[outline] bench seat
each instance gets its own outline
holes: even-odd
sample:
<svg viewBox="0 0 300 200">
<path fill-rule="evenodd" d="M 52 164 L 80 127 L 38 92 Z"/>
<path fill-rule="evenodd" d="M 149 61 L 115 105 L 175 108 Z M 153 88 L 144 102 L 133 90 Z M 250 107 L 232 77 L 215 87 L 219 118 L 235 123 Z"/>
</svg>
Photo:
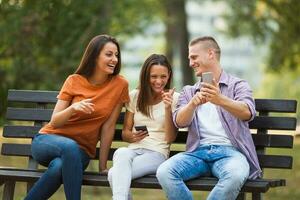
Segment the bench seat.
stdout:
<svg viewBox="0 0 300 200">
<path fill-rule="evenodd" d="M 9 180 L 17 182 L 34 182 L 38 180 L 43 174 L 44 170 L 15 169 L 11 168 L 0 168 L 0 180 Z M 241 192 L 251 192 L 249 193 L 256 192 L 263 193 L 268 192 L 269 188 L 274 187 L 285 186 L 285 179 L 257 179 L 255 180 L 248 180 L 243 187 Z M 217 179 L 212 177 L 200 177 L 186 182 L 187 186 L 192 190 L 210 191 L 214 187 L 217 182 Z M 107 174 L 103 173 L 93 172 L 85 172 L 83 178 L 83 185 L 102 186 L 109 186 L 107 179 Z M 155 175 L 150 175 L 139 178 L 132 181 L 131 188 L 144 188 L 161 189 L 157 179 L 156 179 Z"/>
</svg>

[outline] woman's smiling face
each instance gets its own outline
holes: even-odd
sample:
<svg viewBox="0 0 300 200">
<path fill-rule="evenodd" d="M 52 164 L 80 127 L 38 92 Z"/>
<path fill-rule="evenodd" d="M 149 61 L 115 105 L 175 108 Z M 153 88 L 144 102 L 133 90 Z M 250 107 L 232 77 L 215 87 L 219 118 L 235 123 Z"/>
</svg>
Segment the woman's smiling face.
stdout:
<svg viewBox="0 0 300 200">
<path fill-rule="evenodd" d="M 164 89 L 169 79 L 169 72 L 167 67 L 166 66 L 158 65 L 152 65 L 150 71 L 150 82 L 151 90 L 155 93 L 160 94 Z"/>
<path fill-rule="evenodd" d="M 105 44 L 98 57 L 97 60 L 96 65 L 97 63 L 96 70 L 99 71 L 100 71 L 106 74 L 113 74 L 115 68 L 118 62 L 118 55 L 119 53 L 117 47 L 114 43 L 110 42 L 109 42 Z"/>
</svg>

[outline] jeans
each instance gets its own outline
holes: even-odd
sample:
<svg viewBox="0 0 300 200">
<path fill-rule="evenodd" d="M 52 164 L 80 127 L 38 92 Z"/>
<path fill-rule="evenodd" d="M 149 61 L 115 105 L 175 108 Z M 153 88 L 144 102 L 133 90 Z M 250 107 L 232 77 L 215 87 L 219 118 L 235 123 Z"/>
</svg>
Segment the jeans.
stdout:
<svg viewBox="0 0 300 200">
<path fill-rule="evenodd" d="M 51 197 L 58 189 L 63 182 L 64 186 L 65 194 L 67 200 L 79 200 L 81 197 L 81 188 L 83 172 L 88 165 L 90 159 L 88 155 L 83 151 L 75 141 L 69 138 L 57 135 L 49 134 L 37 134 L 33 140 L 32 145 L 32 155 L 35 160 L 40 164 L 48 167 L 41 177 L 34 185 L 25 198 L 25 200 L 45 200 Z"/>
<path fill-rule="evenodd" d="M 218 145 L 204 145 L 199 147 L 193 152 L 186 152 L 180 153 L 172 157 L 161 165 L 158 169 L 156 175 L 161 185 L 169 200 L 189 200 L 193 199 L 192 194 L 187 187 L 184 182 L 185 181 L 201 176 L 212 175 L 218 178 L 218 182 L 209 195 L 207 199 L 212 200 L 234 200 L 238 195 L 241 188 L 248 177 L 250 168 L 245 156 L 233 147 L 232 146 Z"/>
<path fill-rule="evenodd" d="M 131 149 L 124 147 L 118 149 L 115 153 L 113 157 L 113 167 L 109 170 L 108 174 L 108 178 L 113 194 L 113 200 L 126 200 L 131 199 L 131 195 L 129 191 L 130 190 L 131 180 L 145 175 L 151 174 L 155 174 L 157 169 L 159 165 L 165 161 L 165 156 L 161 153 L 145 149 Z"/>
</svg>

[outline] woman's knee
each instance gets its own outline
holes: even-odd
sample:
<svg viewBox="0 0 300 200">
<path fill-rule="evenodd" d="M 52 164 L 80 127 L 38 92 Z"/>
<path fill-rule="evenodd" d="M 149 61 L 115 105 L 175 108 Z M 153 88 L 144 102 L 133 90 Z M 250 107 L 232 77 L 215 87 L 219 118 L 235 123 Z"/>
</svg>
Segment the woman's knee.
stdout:
<svg viewBox="0 0 300 200">
<path fill-rule="evenodd" d="M 62 176 L 62 160 L 60 158 L 56 158 L 54 159 L 49 163 L 47 171 L 48 174 L 51 175 L 52 178 L 56 177 L 57 178 L 61 178 Z"/>
<path fill-rule="evenodd" d="M 107 178 L 110 184 L 111 182 L 112 184 L 112 177 L 113 173 L 112 175 L 113 172 L 113 168 L 110 168 L 108 172 L 108 174 Z"/>
<path fill-rule="evenodd" d="M 72 153 L 76 153 L 78 156 L 77 152 L 78 154 L 80 150 L 80 148 L 77 142 L 72 139 L 68 138 L 64 138 L 62 142 L 63 143 L 61 149 L 62 147 L 62 151 L 65 152 Z"/>
<path fill-rule="evenodd" d="M 168 180 L 172 177 L 174 173 L 172 173 L 173 169 L 172 171 L 172 166 L 170 166 L 170 164 L 167 159 L 167 161 L 163 162 L 158 168 L 156 172 L 156 176 L 160 183 L 168 182 Z"/>
<path fill-rule="evenodd" d="M 120 147 L 122 148 L 117 149 L 114 154 L 113 157 L 113 161 L 114 163 L 118 161 L 132 161 L 132 158 L 133 150 L 130 149 L 125 147 Z"/>
</svg>

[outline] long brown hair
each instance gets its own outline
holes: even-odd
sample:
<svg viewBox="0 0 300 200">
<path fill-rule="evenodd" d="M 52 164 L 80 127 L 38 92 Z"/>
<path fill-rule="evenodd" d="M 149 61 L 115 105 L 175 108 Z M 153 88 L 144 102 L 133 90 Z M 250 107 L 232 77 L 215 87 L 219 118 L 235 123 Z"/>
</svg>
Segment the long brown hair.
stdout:
<svg viewBox="0 0 300 200">
<path fill-rule="evenodd" d="M 119 44 L 115 38 L 111 36 L 107 35 L 99 35 L 97 36 L 96 36 L 91 40 L 86 48 L 80 63 L 78 67 L 75 72 L 75 74 L 79 74 L 82 75 L 87 78 L 91 76 L 94 73 L 96 65 L 96 62 L 99 55 L 105 45 L 106 44 L 110 42 L 114 43 L 117 47 L 118 53 L 117 58 L 118 56 L 118 62 L 116 66 L 112 75 L 116 75 L 119 74 L 121 66 L 121 56 Z"/>
<path fill-rule="evenodd" d="M 143 65 L 140 73 L 139 82 L 139 93 L 137 101 L 137 111 L 139 111 L 145 115 L 151 118 L 151 102 L 153 94 L 150 85 L 150 70 L 153 65 L 158 65 L 163 66 L 167 68 L 169 73 L 169 78 L 167 83 L 165 87 L 165 89 L 170 89 L 170 87 L 172 79 L 173 74 L 171 65 L 170 65 L 168 60 L 165 55 L 157 54 L 151 54 L 145 61 Z"/>
</svg>

